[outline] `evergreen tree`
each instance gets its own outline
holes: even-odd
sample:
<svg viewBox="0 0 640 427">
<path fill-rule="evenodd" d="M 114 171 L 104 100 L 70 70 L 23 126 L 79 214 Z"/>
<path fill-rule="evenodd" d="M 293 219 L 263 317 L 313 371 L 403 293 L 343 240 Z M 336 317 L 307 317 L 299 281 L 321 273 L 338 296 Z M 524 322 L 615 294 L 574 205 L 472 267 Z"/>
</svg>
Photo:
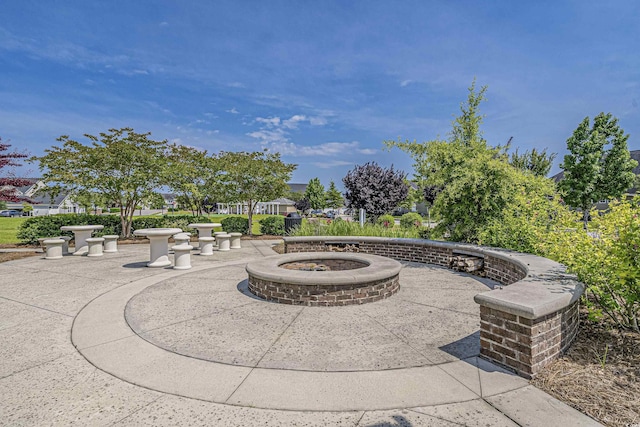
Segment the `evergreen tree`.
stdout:
<svg viewBox="0 0 640 427">
<path fill-rule="evenodd" d="M 327 190 L 325 195 L 326 205 L 327 206 L 333 209 L 337 209 L 344 205 L 344 202 L 342 194 L 337 188 L 334 181 L 332 179 L 330 182 L 329 189 Z"/>
<path fill-rule="evenodd" d="M 559 186 L 563 193 L 565 201 L 571 206 L 582 210 L 585 230 L 588 224 L 589 211 L 597 201 L 604 199 L 618 199 L 636 182 L 633 168 L 637 166 L 637 162 L 631 158 L 627 145 L 628 135 L 618 126 L 618 120 L 609 113 L 600 113 L 595 117 L 591 128 L 589 116 L 585 118 L 567 141 L 567 147 L 570 153 L 565 156 L 561 167 L 564 172 L 564 177 Z"/>
<path fill-rule="evenodd" d="M 310 180 L 306 188 L 304 196 L 310 203 L 312 209 L 323 209 L 326 203 L 325 194 L 325 190 L 319 179 L 317 177 Z"/>
</svg>

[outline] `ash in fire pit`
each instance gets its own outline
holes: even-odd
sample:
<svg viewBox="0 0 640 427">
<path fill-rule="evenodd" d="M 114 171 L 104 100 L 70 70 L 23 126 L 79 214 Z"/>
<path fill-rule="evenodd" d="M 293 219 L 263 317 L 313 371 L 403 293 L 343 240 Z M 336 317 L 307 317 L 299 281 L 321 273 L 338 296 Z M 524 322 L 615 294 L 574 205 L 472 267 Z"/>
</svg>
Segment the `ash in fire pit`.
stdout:
<svg viewBox="0 0 640 427">
<path fill-rule="evenodd" d="M 307 271 L 337 271 L 352 270 L 366 267 L 368 264 L 359 261 L 346 259 L 319 259 L 317 260 L 299 261 L 280 264 L 279 267 L 290 270 Z"/>
</svg>

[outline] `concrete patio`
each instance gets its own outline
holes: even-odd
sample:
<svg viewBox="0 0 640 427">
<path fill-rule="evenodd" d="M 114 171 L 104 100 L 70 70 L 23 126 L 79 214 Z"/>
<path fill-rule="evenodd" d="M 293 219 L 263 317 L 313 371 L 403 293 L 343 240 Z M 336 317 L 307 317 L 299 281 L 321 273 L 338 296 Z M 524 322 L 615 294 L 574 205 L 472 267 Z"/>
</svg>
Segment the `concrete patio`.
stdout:
<svg viewBox="0 0 640 427">
<path fill-rule="evenodd" d="M 67 256 L 60 260 L 43 260 L 40 256 L 0 264 L 0 425 L 110 425 L 329 426 L 501 426 L 600 425 L 591 419 L 530 385 L 527 381 L 477 357 L 479 350 L 479 309 L 472 296 L 493 286 L 493 282 L 427 265 L 403 262 L 399 293 L 383 301 L 350 307 L 307 307 L 283 305 L 262 301 L 247 291 L 246 261 L 274 254 L 271 240 L 242 240 L 243 249 L 191 257 L 192 269 L 147 268 L 149 245 L 119 245 L 119 252 L 94 258 Z"/>
</svg>

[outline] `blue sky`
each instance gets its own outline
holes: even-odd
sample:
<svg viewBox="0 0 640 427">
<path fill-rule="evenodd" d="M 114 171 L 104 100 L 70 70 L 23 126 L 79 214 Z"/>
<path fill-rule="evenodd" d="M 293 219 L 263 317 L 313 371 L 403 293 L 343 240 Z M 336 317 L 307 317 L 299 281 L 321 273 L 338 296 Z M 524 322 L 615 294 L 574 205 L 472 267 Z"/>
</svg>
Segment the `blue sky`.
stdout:
<svg viewBox="0 0 640 427">
<path fill-rule="evenodd" d="M 166 139 L 213 152 L 269 149 L 281 152 L 285 161 L 299 164 L 292 182 L 306 182 L 317 176 L 326 186 L 332 178 L 341 187 L 341 179 L 354 165 L 373 161 L 411 173 L 411 161 L 402 151 L 384 151 L 382 140 L 398 138 L 423 141 L 446 136 L 474 77 L 480 85 L 488 85 L 487 100 L 483 105 L 485 138 L 493 145 L 504 144 L 512 135 L 514 149 L 546 148 L 559 154 L 553 172 L 566 152 L 566 140 L 582 119 L 603 111 L 612 113 L 630 136 L 629 149 L 640 149 L 640 2 L 630 1 L 280 1 L 44 1 L 0 1 L 0 136 L 15 148 L 40 156 L 62 134 L 84 142 L 82 134 L 129 126 L 140 132 L 151 131 L 153 139 Z M 17 172 L 38 175 L 37 165 L 30 165 Z"/>
</svg>

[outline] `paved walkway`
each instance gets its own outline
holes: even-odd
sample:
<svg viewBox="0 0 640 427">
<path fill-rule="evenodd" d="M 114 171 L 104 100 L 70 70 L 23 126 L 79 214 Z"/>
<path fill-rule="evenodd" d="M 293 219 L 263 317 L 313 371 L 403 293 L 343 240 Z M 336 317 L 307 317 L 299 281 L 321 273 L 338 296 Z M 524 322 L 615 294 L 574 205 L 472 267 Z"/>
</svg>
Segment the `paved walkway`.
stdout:
<svg viewBox="0 0 640 427">
<path fill-rule="evenodd" d="M 119 253 L 96 258 L 67 256 L 61 260 L 43 260 L 40 256 L 0 264 L 0 425 L 110 425 L 329 426 L 436 426 L 599 425 L 592 420 L 532 386 L 528 382 L 478 358 L 478 309 L 471 297 L 493 283 L 431 266 L 405 263 L 401 275 L 401 291 L 385 301 L 350 307 L 294 307 L 261 301 L 248 292 L 244 267 L 248 260 L 274 254 L 269 241 L 243 241 L 243 249 L 206 257 L 192 256 L 193 270 L 147 269 L 148 245 L 121 245 Z"/>
</svg>

